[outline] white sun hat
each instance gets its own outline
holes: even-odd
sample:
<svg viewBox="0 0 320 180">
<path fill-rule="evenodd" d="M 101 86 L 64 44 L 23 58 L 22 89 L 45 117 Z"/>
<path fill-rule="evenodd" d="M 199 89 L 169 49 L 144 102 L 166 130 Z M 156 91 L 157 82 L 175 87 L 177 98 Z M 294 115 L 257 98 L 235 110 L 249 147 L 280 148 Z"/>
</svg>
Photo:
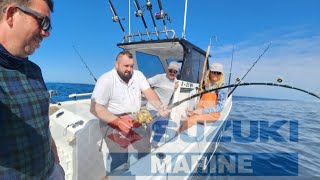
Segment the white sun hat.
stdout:
<svg viewBox="0 0 320 180">
<path fill-rule="evenodd" d="M 212 71 L 219 72 L 223 73 L 223 65 L 219 63 L 212 63 L 209 68 L 211 72 Z"/>
<path fill-rule="evenodd" d="M 179 73 L 179 68 L 180 70 L 178 63 L 174 61 L 170 62 L 170 63 L 168 67 L 168 69 L 172 69 L 178 71 Z"/>
</svg>

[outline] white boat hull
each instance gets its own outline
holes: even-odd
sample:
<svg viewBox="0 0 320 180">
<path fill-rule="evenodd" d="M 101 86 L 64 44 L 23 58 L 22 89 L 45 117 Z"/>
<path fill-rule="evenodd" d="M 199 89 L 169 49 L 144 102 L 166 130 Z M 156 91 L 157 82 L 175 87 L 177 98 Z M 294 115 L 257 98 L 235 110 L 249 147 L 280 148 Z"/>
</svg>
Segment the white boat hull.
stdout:
<svg viewBox="0 0 320 180">
<path fill-rule="evenodd" d="M 106 145 L 103 141 L 101 152 L 99 150 L 102 137 L 99 128 L 99 120 L 90 113 L 90 99 L 85 100 L 69 101 L 61 103 L 61 105 L 51 105 L 51 108 L 59 109 L 50 116 L 50 126 L 52 135 L 56 143 L 61 164 L 65 171 L 67 180 L 75 180 L 100 179 L 106 175 L 106 171 L 110 166 L 110 162 L 108 156 L 108 150 Z M 191 155 L 194 163 L 189 163 L 187 168 L 181 173 L 181 177 L 186 178 L 199 166 L 199 161 L 203 158 L 206 151 L 211 148 L 210 152 L 214 153 L 215 150 L 218 145 L 225 123 L 231 109 L 232 103 L 232 97 L 229 97 L 226 101 L 224 109 L 219 120 L 213 123 L 195 126 L 189 129 L 187 133 L 181 133 L 178 137 L 174 137 L 174 133 L 179 126 L 180 122 L 186 107 L 194 105 L 196 100 L 184 103 L 173 109 L 170 118 L 171 123 L 177 124 L 174 126 L 169 126 L 169 128 L 164 136 L 166 142 L 146 156 L 136 161 L 134 158 L 131 158 L 130 164 L 130 168 L 126 174 L 131 174 L 127 177 L 134 177 L 138 179 L 166 179 L 168 175 L 174 177 L 180 176 L 176 166 L 177 164 L 185 163 L 186 160 L 185 155 Z M 175 97 L 174 102 L 189 96 L 194 92 L 189 93 Z M 160 161 L 157 157 L 161 152 L 167 157 Z M 123 179 L 123 176 L 111 176 L 108 178 L 119 178 Z M 201 130 L 199 133 L 196 129 Z M 83 124 L 80 123 L 82 120 Z"/>
</svg>

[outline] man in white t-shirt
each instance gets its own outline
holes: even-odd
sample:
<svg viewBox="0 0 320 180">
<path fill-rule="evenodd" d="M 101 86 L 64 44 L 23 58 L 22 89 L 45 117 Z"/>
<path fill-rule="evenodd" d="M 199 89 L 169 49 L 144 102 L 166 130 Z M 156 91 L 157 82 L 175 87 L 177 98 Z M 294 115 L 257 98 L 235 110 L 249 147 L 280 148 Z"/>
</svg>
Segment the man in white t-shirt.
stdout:
<svg viewBox="0 0 320 180">
<path fill-rule="evenodd" d="M 107 170 L 107 174 L 128 161 L 128 146 L 131 144 L 138 152 L 138 158 L 140 158 L 150 151 L 150 145 L 146 130 L 142 129 L 130 115 L 130 113 L 137 112 L 140 110 L 141 104 L 141 91 L 150 103 L 159 111 L 162 116 L 166 116 L 169 113 L 161 102 L 159 98 L 149 85 L 144 75 L 139 71 L 133 70 L 134 62 L 132 54 L 128 51 L 122 51 L 117 56 L 115 64 L 115 68 L 101 76 L 96 83 L 91 100 L 91 113 L 100 119 L 100 129 L 103 136 L 104 137 L 109 150 L 109 157 L 111 157 L 111 167 Z M 141 132 L 145 131 L 142 135 L 137 133 L 137 131 Z M 131 128 L 137 128 L 133 131 Z"/>
<path fill-rule="evenodd" d="M 154 89 L 163 104 L 168 105 L 169 105 L 170 100 L 178 84 L 176 77 L 180 69 L 178 63 L 174 61 L 172 61 L 169 65 L 167 69 L 167 73 L 159 74 L 152 77 L 148 79 L 147 80 L 152 88 Z M 153 147 L 158 147 L 158 144 L 162 137 L 165 132 L 166 127 L 168 123 L 168 117 L 159 117 L 159 118 L 152 122 L 150 125 L 153 132 L 152 142 L 151 142 Z M 149 101 L 147 104 L 147 111 L 148 109 L 153 117 L 157 112 L 157 108 L 153 106 Z"/>
</svg>

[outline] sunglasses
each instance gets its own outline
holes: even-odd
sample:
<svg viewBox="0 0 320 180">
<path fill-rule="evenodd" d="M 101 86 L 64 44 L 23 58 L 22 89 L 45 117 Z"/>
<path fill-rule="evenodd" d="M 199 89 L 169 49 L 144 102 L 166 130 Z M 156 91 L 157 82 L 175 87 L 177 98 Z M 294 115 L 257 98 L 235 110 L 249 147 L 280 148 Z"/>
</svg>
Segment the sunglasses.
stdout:
<svg viewBox="0 0 320 180">
<path fill-rule="evenodd" d="M 175 70 L 169 69 L 169 73 L 172 73 L 177 74 L 177 71 Z"/>
<path fill-rule="evenodd" d="M 223 73 L 215 71 L 210 71 L 211 74 L 220 75 Z"/>
<path fill-rule="evenodd" d="M 16 8 L 20 10 L 24 13 L 31 15 L 33 15 L 36 19 L 39 25 L 43 31 L 50 31 L 52 29 L 51 24 L 49 17 L 44 15 L 40 13 L 30 9 L 22 6 L 16 5 Z"/>
</svg>

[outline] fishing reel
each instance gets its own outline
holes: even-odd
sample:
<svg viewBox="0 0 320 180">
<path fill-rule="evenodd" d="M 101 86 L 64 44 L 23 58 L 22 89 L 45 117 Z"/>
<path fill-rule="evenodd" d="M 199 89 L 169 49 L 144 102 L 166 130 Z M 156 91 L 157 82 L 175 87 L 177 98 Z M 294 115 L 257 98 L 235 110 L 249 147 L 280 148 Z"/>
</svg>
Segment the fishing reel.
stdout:
<svg viewBox="0 0 320 180">
<path fill-rule="evenodd" d="M 141 17 L 143 12 L 142 10 L 138 10 L 134 12 L 134 15 L 137 17 Z"/>
<path fill-rule="evenodd" d="M 118 16 L 113 16 L 112 19 L 113 22 L 119 22 L 119 20 L 120 20 Z"/>
<path fill-rule="evenodd" d="M 115 22 L 119 22 L 121 20 L 125 20 L 125 18 L 121 18 L 118 16 L 112 16 L 112 21 Z"/>
<path fill-rule="evenodd" d="M 152 5 L 150 1 L 151 0 L 147 0 L 146 6 L 147 10 L 152 10 Z"/>
<path fill-rule="evenodd" d="M 168 15 L 167 13 L 162 10 L 160 12 L 156 12 L 155 15 L 156 19 L 158 20 L 162 19 L 162 20 L 166 18 L 171 24 L 172 20 Z"/>
</svg>

